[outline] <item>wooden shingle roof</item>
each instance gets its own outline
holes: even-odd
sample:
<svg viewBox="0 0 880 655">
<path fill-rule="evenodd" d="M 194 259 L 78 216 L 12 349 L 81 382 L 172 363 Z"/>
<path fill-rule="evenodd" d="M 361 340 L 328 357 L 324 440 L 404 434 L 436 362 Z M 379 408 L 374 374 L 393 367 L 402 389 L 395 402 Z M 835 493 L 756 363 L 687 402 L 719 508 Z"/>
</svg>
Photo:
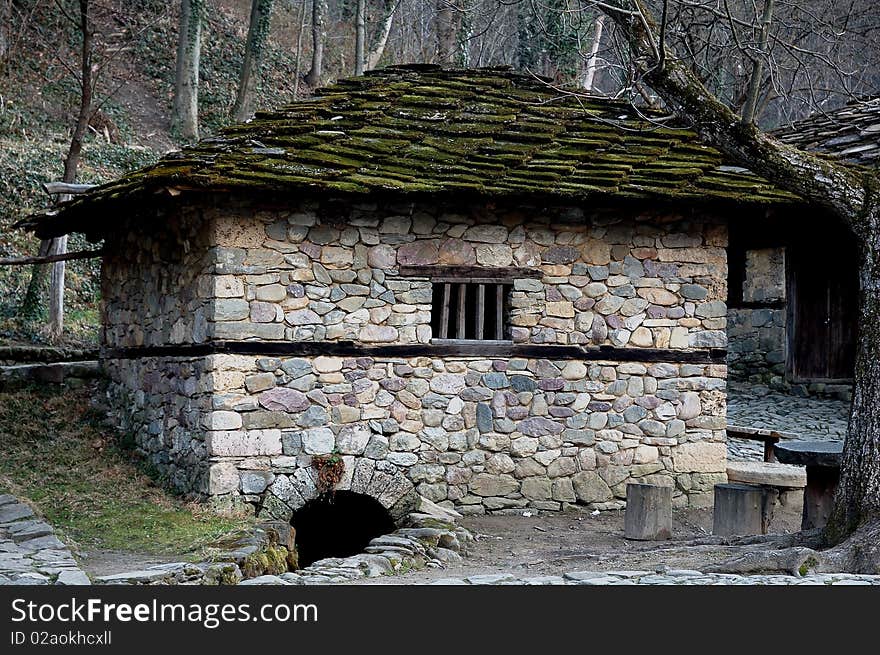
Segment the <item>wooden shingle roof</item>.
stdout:
<svg viewBox="0 0 880 655">
<path fill-rule="evenodd" d="M 43 236 L 84 230 L 109 208 L 141 201 L 157 194 L 183 196 L 193 191 L 354 194 L 389 192 L 412 195 L 454 193 L 468 193 L 488 197 L 539 197 L 567 202 L 592 197 L 715 201 L 768 205 L 797 203 L 798 198 L 742 168 L 726 166 L 719 152 L 700 143 L 694 131 L 675 126 L 669 116 L 654 112 L 637 112 L 629 103 L 579 96 L 556 89 L 543 80 L 504 69 L 443 70 L 433 65 L 388 67 L 317 90 L 314 97 L 270 111 L 258 112 L 253 120 L 226 128 L 218 135 L 166 156 L 156 164 L 129 174 L 76 198 L 56 213 L 33 216 L 21 224 Z"/>
</svg>

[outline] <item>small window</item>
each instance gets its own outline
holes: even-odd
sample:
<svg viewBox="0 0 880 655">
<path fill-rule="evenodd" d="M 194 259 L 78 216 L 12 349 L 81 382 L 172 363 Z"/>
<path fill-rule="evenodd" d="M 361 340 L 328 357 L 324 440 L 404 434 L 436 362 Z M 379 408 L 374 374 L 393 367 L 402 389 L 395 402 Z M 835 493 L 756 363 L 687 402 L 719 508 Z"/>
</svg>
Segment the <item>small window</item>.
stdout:
<svg viewBox="0 0 880 655">
<path fill-rule="evenodd" d="M 397 272 L 401 277 L 420 278 L 430 282 L 432 286 L 432 344 L 447 341 L 499 342 L 512 343 L 512 337 L 509 322 L 511 288 L 518 279 L 540 279 L 543 271 L 534 268 L 437 265 L 400 265 Z"/>
<path fill-rule="evenodd" d="M 510 332 L 507 324 L 510 283 L 499 283 L 465 282 L 434 280 L 432 284 L 432 330 L 435 340 L 453 339 L 457 340 L 510 341 Z"/>
</svg>

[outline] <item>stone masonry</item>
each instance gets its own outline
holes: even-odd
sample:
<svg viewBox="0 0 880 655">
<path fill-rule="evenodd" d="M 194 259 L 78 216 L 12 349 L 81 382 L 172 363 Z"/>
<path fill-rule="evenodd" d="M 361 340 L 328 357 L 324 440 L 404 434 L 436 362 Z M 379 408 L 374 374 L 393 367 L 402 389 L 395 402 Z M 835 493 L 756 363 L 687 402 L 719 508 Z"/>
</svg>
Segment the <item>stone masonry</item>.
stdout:
<svg viewBox="0 0 880 655">
<path fill-rule="evenodd" d="M 729 353 L 728 360 L 732 377 L 755 382 L 772 383 L 776 387 L 784 384 L 787 351 L 786 336 L 786 308 L 778 304 L 786 302 L 785 248 L 748 249 L 745 254 L 745 277 L 743 281 L 743 301 L 750 304 L 749 308 L 730 308 L 728 314 Z M 763 308 L 760 304 L 769 305 Z"/>
<path fill-rule="evenodd" d="M 254 341 L 270 343 L 431 344 L 431 279 L 399 275 L 400 265 L 520 266 L 541 270 L 541 278 L 516 279 L 510 294 L 510 334 L 515 344 L 687 350 L 726 347 L 726 227 L 721 219 L 617 211 L 589 213 L 571 208 L 438 207 L 425 204 L 358 204 L 337 199 L 272 210 L 254 210 L 242 205 L 192 207 L 169 221 L 175 230 L 132 229 L 122 244 L 108 240 L 103 286 L 106 314 L 104 365 L 111 378 L 109 400 L 119 421 L 150 461 L 184 492 L 210 495 L 216 503 L 253 506 L 266 515 L 285 517 L 316 494 L 311 456 L 338 451 L 346 460 L 346 477 L 339 487 L 375 496 L 397 517 L 407 513 L 417 494 L 465 513 L 512 511 L 527 507 L 555 511 L 576 502 L 600 509 L 622 507 L 628 480 L 674 484 L 676 504 L 710 504 L 712 485 L 724 479 L 726 365 L 589 360 L 570 356 L 513 357 L 425 356 L 281 356 L 210 353 L 198 355 L 149 351 L 144 347 Z"/>
</svg>

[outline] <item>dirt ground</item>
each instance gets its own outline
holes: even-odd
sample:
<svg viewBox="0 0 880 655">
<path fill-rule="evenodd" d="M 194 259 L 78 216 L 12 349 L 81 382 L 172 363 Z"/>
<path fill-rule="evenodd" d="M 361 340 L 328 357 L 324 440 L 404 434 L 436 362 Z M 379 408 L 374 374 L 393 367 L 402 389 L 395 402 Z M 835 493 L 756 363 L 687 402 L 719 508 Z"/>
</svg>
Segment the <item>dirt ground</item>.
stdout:
<svg viewBox="0 0 880 655">
<path fill-rule="evenodd" d="M 723 546 L 700 546 L 683 551 L 680 547 L 693 540 L 710 535 L 712 528 L 712 509 L 680 509 L 673 513 L 673 539 L 656 542 L 629 541 L 623 538 L 624 511 L 612 511 L 594 515 L 588 510 L 525 516 L 521 514 L 465 517 L 458 521 L 475 535 L 476 541 L 471 544 L 470 554 L 459 564 L 440 569 L 414 570 L 398 576 L 367 579 L 355 584 L 423 584 L 442 578 L 501 573 L 508 573 L 521 577 L 556 575 L 571 571 L 634 570 L 655 570 L 659 567 L 701 570 L 730 558 L 731 552 Z M 92 575 L 106 575 L 135 570 L 162 563 L 186 560 L 185 556 L 176 557 L 101 550 L 79 553 L 78 559 L 83 569 Z M 800 527 L 801 505 L 776 506 L 771 531 L 779 533 L 796 532 Z"/>
<path fill-rule="evenodd" d="M 588 510 L 527 516 L 520 515 L 467 517 L 458 521 L 476 536 L 469 555 L 460 564 L 441 569 L 429 569 L 409 572 L 401 576 L 366 579 L 361 584 L 423 584 L 442 578 L 459 578 L 475 575 L 509 573 L 519 577 L 558 575 L 571 571 L 646 570 L 653 571 L 662 566 L 672 569 L 693 569 L 700 570 L 728 559 L 732 552 L 724 546 L 698 546 L 682 552 L 681 547 L 691 540 L 710 535 L 712 528 L 712 509 L 675 510 L 673 517 L 673 535 L 671 540 L 655 542 L 630 541 L 623 538 L 624 511 L 616 511 L 592 515 Z M 800 528 L 801 514 L 800 502 L 786 506 L 777 506 L 771 526 L 774 533 L 794 533 Z"/>
</svg>

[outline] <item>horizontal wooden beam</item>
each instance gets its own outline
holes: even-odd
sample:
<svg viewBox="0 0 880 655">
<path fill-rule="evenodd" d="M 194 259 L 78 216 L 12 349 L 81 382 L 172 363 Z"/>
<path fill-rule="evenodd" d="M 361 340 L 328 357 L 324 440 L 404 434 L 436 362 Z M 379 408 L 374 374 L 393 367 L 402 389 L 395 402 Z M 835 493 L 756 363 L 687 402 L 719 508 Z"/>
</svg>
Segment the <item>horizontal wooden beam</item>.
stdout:
<svg viewBox="0 0 880 655">
<path fill-rule="evenodd" d="M 768 301 L 764 302 L 754 301 L 742 301 L 738 302 L 732 302 L 728 305 L 728 309 L 784 309 L 787 305 L 786 301 Z"/>
<path fill-rule="evenodd" d="M 146 357 L 196 357 L 217 354 L 229 354 L 263 356 L 328 356 L 384 358 L 425 356 L 432 357 L 530 358 L 534 359 L 662 363 L 721 364 L 726 362 L 726 350 L 717 348 L 694 350 L 642 348 L 619 348 L 610 346 L 590 347 L 575 345 L 521 344 L 493 341 L 457 340 L 452 343 L 367 345 L 348 341 L 298 341 L 216 341 L 200 344 L 187 344 L 106 349 L 102 351 L 102 357 L 126 359 Z"/>
<path fill-rule="evenodd" d="M 449 266 L 435 265 L 402 265 L 398 267 L 399 275 L 407 277 L 427 277 L 440 281 L 463 282 L 503 283 L 512 281 L 516 279 L 529 278 L 538 279 L 543 276 L 543 272 L 539 269 L 524 267 Z"/>
<path fill-rule="evenodd" d="M 72 195 L 82 194 L 97 186 L 94 184 L 82 184 L 59 182 L 50 182 L 42 185 L 45 192 L 51 195 L 65 194 Z"/>
<path fill-rule="evenodd" d="M 103 250 L 99 249 L 97 250 L 79 251 L 64 253 L 53 255 L 0 259 L 0 265 L 27 265 L 49 263 L 63 261 L 98 258 L 104 254 Z"/>
</svg>

